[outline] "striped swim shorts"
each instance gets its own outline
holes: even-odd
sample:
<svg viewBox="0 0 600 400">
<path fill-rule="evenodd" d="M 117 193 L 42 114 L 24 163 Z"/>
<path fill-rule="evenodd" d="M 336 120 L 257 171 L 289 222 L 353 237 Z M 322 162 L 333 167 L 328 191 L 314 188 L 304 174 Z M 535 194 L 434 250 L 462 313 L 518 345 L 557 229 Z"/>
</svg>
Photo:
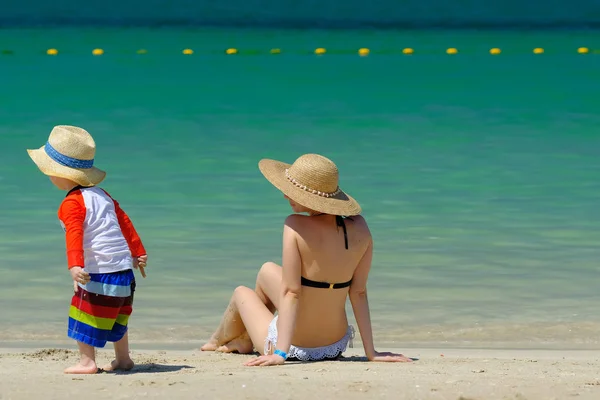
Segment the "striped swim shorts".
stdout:
<svg viewBox="0 0 600 400">
<path fill-rule="evenodd" d="M 131 314 L 135 287 L 135 278 L 132 270 L 127 270 L 114 273 L 98 274 L 90 274 L 91 281 L 84 285 L 80 284 L 78 290 L 72 298 L 69 314 L 68 325 L 68 337 L 92 346 L 101 348 L 105 346 L 107 342 L 116 342 L 123 338 L 127 330 L 128 321 Z"/>
</svg>

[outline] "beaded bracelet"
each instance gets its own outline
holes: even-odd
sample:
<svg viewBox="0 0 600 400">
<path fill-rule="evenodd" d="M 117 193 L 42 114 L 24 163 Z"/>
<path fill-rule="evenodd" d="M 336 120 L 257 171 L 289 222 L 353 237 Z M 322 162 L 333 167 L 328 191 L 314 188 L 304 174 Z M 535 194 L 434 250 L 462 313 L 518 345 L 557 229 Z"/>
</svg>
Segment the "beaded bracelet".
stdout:
<svg viewBox="0 0 600 400">
<path fill-rule="evenodd" d="M 287 359 L 287 353 L 284 352 L 280 350 L 275 350 L 274 353 L 274 355 L 277 355 L 281 357 L 285 360 Z"/>
</svg>

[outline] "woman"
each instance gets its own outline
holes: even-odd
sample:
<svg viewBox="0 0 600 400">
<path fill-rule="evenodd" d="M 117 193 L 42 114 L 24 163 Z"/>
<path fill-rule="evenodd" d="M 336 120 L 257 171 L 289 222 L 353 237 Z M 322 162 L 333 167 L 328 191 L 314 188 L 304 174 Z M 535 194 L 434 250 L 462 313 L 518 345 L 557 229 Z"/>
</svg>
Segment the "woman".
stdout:
<svg viewBox="0 0 600 400">
<path fill-rule="evenodd" d="M 258 274 L 255 290 L 241 286 L 236 288 L 220 325 L 202 350 L 227 352 L 250 353 L 255 348 L 264 355 L 245 363 L 250 366 L 282 365 L 287 358 L 305 361 L 315 361 L 340 357 L 353 337 L 353 329 L 348 323 L 345 309 L 346 297 L 350 298 L 367 358 L 372 361 L 410 362 L 409 358 L 399 354 L 377 352 L 374 348 L 366 287 L 372 256 L 372 238 L 366 222 L 359 214 L 361 209 L 358 203 L 338 187 L 338 168 L 332 161 L 320 155 L 308 154 L 300 157 L 291 165 L 279 161 L 264 159 L 259 162 L 260 170 L 271 183 L 282 192 L 295 213 L 287 218 L 284 226 L 282 267 L 270 262 L 263 265 Z"/>
</svg>

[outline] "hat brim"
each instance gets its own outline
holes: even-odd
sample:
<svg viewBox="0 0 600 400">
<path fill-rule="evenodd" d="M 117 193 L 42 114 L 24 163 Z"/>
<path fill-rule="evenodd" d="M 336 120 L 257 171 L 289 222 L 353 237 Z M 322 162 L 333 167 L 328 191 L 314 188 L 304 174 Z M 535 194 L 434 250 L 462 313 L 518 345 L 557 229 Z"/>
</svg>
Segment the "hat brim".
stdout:
<svg viewBox="0 0 600 400">
<path fill-rule="evenodd" d="M 106 175 L 106 172 L 94 167 L 87 169 L 82 169 L 67 167 L 60 164 L 50 158 L 42 146 L 41 148 L 32 150 L 28 149 L 27 151 L 30 157 L 40 170 L 43 173 L 48 176 L 54 176 L 71 180 L 82 186 L 94 186 L 103 181 Z"/>
<path fill-rule="evenodd" d="M 285 175 L 285 170 L 291 167 L 291 165 L 280 161 L 268 159 L 264 159 L 259 162 L 259 169 L 266 179 L 284 194 L 297 203 L 312 210 L 328 214 L 346 216 L 351 216 L 360 214 L 361 208 L 357 201 L 341 190 L 335 197 L 324 197 L 306 191 L 298 187 L 288 180 Z"/>
</svg>

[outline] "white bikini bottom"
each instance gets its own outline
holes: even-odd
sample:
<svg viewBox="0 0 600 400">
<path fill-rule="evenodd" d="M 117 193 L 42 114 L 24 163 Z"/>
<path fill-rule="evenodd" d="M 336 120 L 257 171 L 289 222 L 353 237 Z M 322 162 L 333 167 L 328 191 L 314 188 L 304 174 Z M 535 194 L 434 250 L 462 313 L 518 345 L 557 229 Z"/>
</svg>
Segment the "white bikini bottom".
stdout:
<svg viewBox="0 0 600 400">
<path fill-rule="evenodd" d="M 351 349 L 353 346 L 354 330 L 353 326 L 349 325 L 346 334 L 338 341 L 327 346 L 311 348 L 298 347 L 291 344 L 288 354 L 288 357 L 302 361 L 318 361 L 328 359 L 334 359 L 340 356 L 347 348 L 349 343 Z M 270 354 L 271 350 L 275 349 L 277 342 L 277 338 L 278 334 L 277 329 L 277 322 L 278 316 L 275 316 L 269 326 L 267 335 L 265 342 L 264 354 Z"/>
</svg>

